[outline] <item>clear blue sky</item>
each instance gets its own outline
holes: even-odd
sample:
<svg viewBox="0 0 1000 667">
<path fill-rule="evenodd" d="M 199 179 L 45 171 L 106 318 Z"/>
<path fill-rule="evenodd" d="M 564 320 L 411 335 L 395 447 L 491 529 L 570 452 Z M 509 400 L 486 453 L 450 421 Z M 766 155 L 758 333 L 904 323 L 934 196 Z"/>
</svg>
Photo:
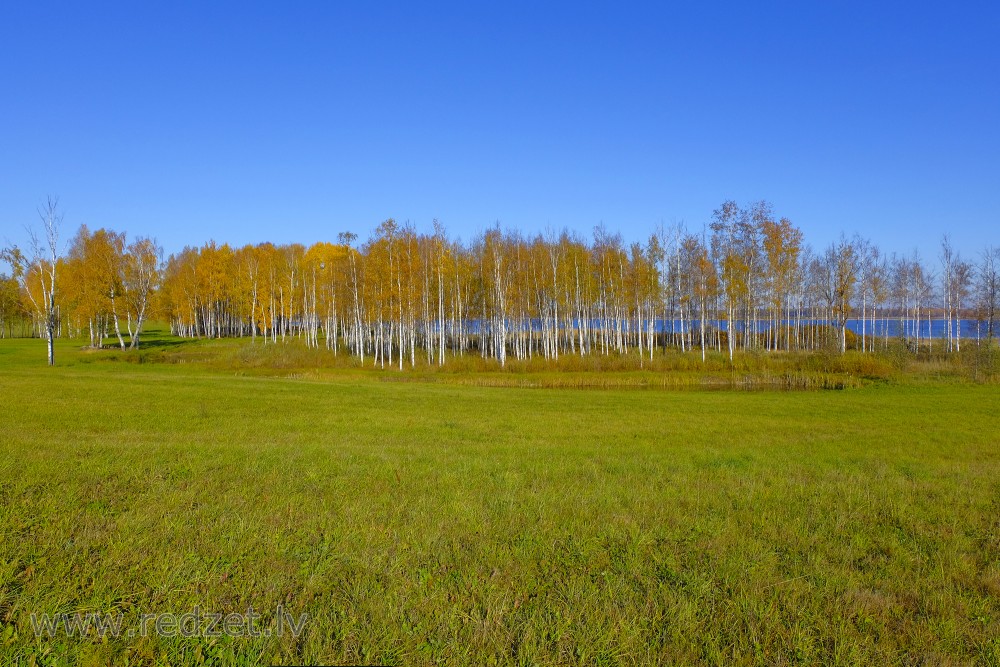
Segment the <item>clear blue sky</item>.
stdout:
<svg viewBox="0 0 1000 667">
<path fill-rule="evenodd" d="M 0 238 L 23 243 L 23 224 L 37 221 L 36 208 L 48 193 L 60 196 L 69 236 L 80 223 L 157 237 L 168 253 L 188 244 L 335 240 L 337 232 L 351 229 L 363 238 L 387 216 L 426 229 L 438 217 L 452 234 L 467 238 L 495 221 L 530 232 L 568 227 L 588 234 L 601 221 L 631 240 L 644 238 L 660 222 L 681 221 L 699 230 L 722 200 L 769 200 L 819 247 L 843 233 L 861 232 L 887 249 L 935 257 L 940 236 L 947 231 L 966 256 L 1000 240 L 1000 59 L 997 42 L 1000 13 L 995 4 L 794 2 L 762 3 L 457 3 L 423 8 L 419 3 L 213 3 L 189 2 L 76 3 L 9 2 L 0 12 Z"/>
</svg>

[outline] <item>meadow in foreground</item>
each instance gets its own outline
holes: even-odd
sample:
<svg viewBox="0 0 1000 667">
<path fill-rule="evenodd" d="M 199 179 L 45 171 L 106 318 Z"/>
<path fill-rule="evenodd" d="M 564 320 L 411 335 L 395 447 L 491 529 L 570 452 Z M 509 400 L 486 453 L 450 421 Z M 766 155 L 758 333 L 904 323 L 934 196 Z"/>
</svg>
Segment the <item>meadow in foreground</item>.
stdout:
<svg viewBox="0 0 1000 667">
<path fill-rule="evenodd" d="M 1000 394 L 995 387 L 963 383 L 879 384 L 841 391 L 788 392 L 583 390 L 478 387 L 429 382 L 379 382 L 383 375 L 334 371 L 318 377 L 240 375 L 201 363 L 131 363 L 62 345 L 55 368 L 45 368 L 38 341 L 2 341 L 0 353 L 0 664 L 237 664 L 280 663 L 491 664 L 1000 664 Z M 122 613 L 124 628 L 135 628 L 144 613 L 243 612 L 250 606 L 268 618 L 278 606 L 309 619 L 299 637 L 102 637 L 35 636 L 31 613 Z"/>
</svg>

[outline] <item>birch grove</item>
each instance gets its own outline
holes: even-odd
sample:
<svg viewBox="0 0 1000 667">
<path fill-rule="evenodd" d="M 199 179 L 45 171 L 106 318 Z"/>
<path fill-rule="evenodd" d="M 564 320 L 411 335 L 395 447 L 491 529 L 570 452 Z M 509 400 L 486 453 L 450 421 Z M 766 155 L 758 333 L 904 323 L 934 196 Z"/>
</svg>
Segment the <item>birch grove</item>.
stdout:
<svg viewBox="0 0 1000 667">
<path fill-rule="evenodd" d="M 989 343 L 996 334 L 1000 293 L 1000 254 L 992 249 L 968 262 L 944 239 L 937 269 L 915 255 L 887 254 L 862 237 L 845 238 L 817 252 L 806 243 L 801 230 L 763 201 L 743 205 L 726 200 L 703 229 L 661 225 L 643 241 L 626 243 L 620 235 L 598 225 L 588 237 L 568 230 L 531 235 L 494 225 L 465 242 L 450 236 L 437 220 L 426 233 L 391 219 L 380 223 L 365 242 L 349 230 L 314 245 L 260 243 L 237 247 L 213 242 L 180 250 L 165 259 L 154 239 L 127 240 L 124 233 L 82 226 L 61 258 L 53 246 L 36 242 L 30 259 L 13 247 L 3 253 L 15 272 L 0 278 L 0 336 L 29 331 L 35 335 L 83 338 L 92 346 L 138 347 L 144 325 L 152 318 L 166 319 L 173 334 L 185 337 L 249 337 L 254 344 L 271 345 L 297 340 L 309 347 L 355 356 L 363 365 L 399 369 L 425 364 L 441 366 L 451 358 L 475 355 L 505 366 L 510 360 L 559 359 L 567 355 L 635 355 L 640 364 L 666 353 L 695 353 L 703 362 L 708 354 L 767 353 L 828 349 L 874 352 L 898 339 L 914 350 L 962 351 L 963 339 Z M 56 227 L 59 217 L 53 206 L 42 216 Z M 56 273 L 62 287 L 55 293 Z"/>
</svg>

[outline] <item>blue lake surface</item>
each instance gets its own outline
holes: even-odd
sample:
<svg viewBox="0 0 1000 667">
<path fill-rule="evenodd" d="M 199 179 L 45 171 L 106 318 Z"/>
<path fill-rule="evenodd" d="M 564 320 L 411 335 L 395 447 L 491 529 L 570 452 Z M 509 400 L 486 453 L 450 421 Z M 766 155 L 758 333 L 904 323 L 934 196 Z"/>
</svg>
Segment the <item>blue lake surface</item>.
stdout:
<svg viewBox="0 0 1000 667">
<path fill-rule="evenodd" d="M 874 333 L 871 320 L 866 320 L 863 326 L 861 319 L 849 319 L 846 324 L 847 329 L 859 335 L 864 331 L 865 335 L 875 335 L 879 337 L 918 337 L 917 323 L 913 321 L 905 321 L 901 322 L 897 319 L 876 319 Z M 953 333 L 963 338 L 975 338 L 979 335 L 985 337 L 987 333 L 985 325 L 971 319 L 955 320 L 952 325 Z M 940 319 L 919 321 L 919 337 L 947 338 L 947 321 Z M 728 330 L 727 321 L 707 321 L 710 326 L 719 328 L 724 331 Z M 670 321 L 658 320 L 657 331 L 670 331 Z M 696 319 L 693 324 L 685 321 L 685 330 L 697 330 L 700 325 Z M 827 324 L 822 320 L 811 320 L 803 319 L 801 324 Z M 769 328 L 770 322 L 758 322 L 758 329 L 762 332 Z M 674 321 L 674 331 L 680 331 L 680 321 Z M 737 323 L 736 330 L 743 331 L 742 323 Z M 783 328 L 788 324 L 783 321 L 778 325 Z"/>
<path fill-rule="evenodd" d="M 867 320 L 863 326 L 861 320 L 856 318 L 847 320 L 847 329 L 858 335 L 862 335 L 862 327 L 866 336 L 916 338 L 918 334 L 916 322 L 896 319 L 876 319 L 874 332 L 871 321 Z M 701 327 L 698 320 L 686 321 L 673 320 L 656 319 L 655 329 L 657 333 L 679 333 L 683 330 L 696 335 Z M 986 325 L 972 319 L 963 319 L 953 322 L 953 332 L 965 339 L 973 339 L 987 336 Z M 946 322 L 941 319 L 919 321 L 919 338 L 947 338 Z M 465 322 L 466 332 L 475 335 L 481 332 L 482 323 L 479 319 Z M 728 332 L 728 321 L 706 320 L 707 327 Z M 758 332 L 765 332 L 770 326 L 770 322 L 762 320 L 758 322 Z M 531 325 L 534 331 L 541 332 L 543 328 L 541 320 L 533 319 Z M 601 320 L 595 319 L 590 321 L 590 329 L 597 330 L 601 328 Z M 803 319 L 800 324 L 828 324 L 822 320 Z M 508 325 L 511 331 L 519 330 L 520 324 L 512 321 Z M 743 332 L 743 322 L 737 322 L 735 329 Z M 782 321 L 779 325 L 783 329 L 788 322 Z M 574 319 L 574 324 L 579 325 L 579 321 Z"/>
</svg>

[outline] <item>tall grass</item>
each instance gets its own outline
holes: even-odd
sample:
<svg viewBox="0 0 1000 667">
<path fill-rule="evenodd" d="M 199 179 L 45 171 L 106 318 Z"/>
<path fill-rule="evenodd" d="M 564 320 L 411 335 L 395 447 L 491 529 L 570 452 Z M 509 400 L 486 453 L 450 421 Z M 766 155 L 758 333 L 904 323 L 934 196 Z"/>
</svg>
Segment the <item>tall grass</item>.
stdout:
<svg viewBox="0 0 1000 667">
<path fill-rule="evenodd" d="M 338 355 L 324 348 L 309 348 L 298 338 L 266 344 L 262 339 L 180 339 L 169 336 L 163 328 L 154 328 L 147 334 L 143 350 L 123 352 L 112 349 L 85 352 L 84 358 L 94 361 L 171 364 L 194 364 L 203 368 L 244 374 L 313 377 L 340 375 L 376 374 L 385 379 L 448 382 L 464 385 L 546 387 L 598 387 L 780 389 L 856 388 L 867 384 L 889 382 L 968 381 L 992 383 L 1000 379 L 1000 354 L 996 349 L 967 342 L 961 353 L 945 354 L 941 349 L 913 351 L 900 341 L 893 341 L 872 353 L 850 349 L 844 355 L 832 348 L 811 352 L 737 352 L 731 361 L 727 353 L 708 352 L 702 361 L 700 351 L 657 350 L 651 358 L 636 351 L 626 354 L 564 354 L 555 360 L 536 355 L 529 359 L 508 358 L 505 366 L 472 350 L 462 355 L 449 353 L 443 366 L 418 354 L 412 366 L 408 357 L 403 361 L 404 378 L 399 375 L 398 357 L 383 365 L 368 355 L 364 362 L 342 349 Z"/>
</svg>

